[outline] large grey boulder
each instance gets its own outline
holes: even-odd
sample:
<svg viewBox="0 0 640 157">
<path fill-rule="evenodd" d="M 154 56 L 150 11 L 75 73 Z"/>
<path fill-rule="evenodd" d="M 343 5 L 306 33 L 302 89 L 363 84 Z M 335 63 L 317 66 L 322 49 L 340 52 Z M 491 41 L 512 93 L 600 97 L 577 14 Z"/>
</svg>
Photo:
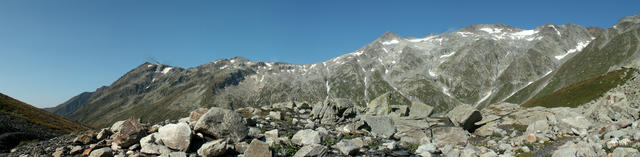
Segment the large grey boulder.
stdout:
<svg viewBox="0 0 640 157">
<path fill-rule="evenodd" d="M 204 144 L 197 150 L 197 154 L 200 156 L 207 157 L 214 157 L 223 155 L 227 150 L 227 142 L 223 139 L 219 139 L 217 140 L 211 141 Z"/>
<path fill-rule="evenodd" d="M 160 128 L 159 129 L 158 134 L 158 138 L 161 139 L 164 145 L 172 149 L 181 151 L 185 151 L 189 148 L 191 136 L 191 130 L 188 124 L 184 123 L 180 123 L 176 124 L 168 124 Z"/>
<path fill-rule="evenodd" d="M 436 152 L 436 147 L 431 143 L 427 143 L 422 145 L 421 145 L 416 149 L 415 154 L 422 156 L 431 156 L 431 152 L 432 153 Z"/>
<path fill-rule="evenodd" d="M 368 115 L 364 117 L 364 119 L 365 123 L 371 128 L 371 132 L 375 135 L 380 137 L 387 138 L 391 137 L 396 131 L 396 126 L 395 128 L 394 122 L 390 117 L 384 116 L 370 116 Z"/>
<path fill-rule="evenodd" d="M 478 127 L 474 124 L 482 120 L 482 116 L 480 112 L 475 108 L 470 105 L 464 104 L 462 105 L 457 106 L 447 114 L 447 116 L 452 123 L 456 126 L 458 126 L 462 127 L 466 130 L 472 132 Z"/>
<path fill-rule="evenodd" d="M 112 126 L 112 129 L 115 128 L 117 129 L 112 132 L 114 132 L 112 144 L 117 145 L 117 146 L 122 148 L 126 148 L 138 142 L 138 141 L 143 135 L 141 134 L 143 129 L 142 125 L 139 121 L 138 119 L 128 119 L 117 125 Z"/>
<path fill-rule="evenodd" d="M 367 110 L 366 114 L 369 115 L 388 115 L 391 111 L 391 107 L 388 100 L 391 94 L 391 92 L 388 92 L 384 94 L 379 96 L 376 98 L 370 101 L 367 106 Z"/>
<path fill-rule="evenodd" d="M 355 104 L 352 100 L 346 99 L 331 99 L 328 103 L 319 102 L 314 105 L 312 109 L 311 116 L 312 119 L 319 119 L 321 124 L 327 124 L 331 125 L 350 117 L 356 114 L 356 112 L 354 108 Z"/>
<path fill-rule="evenodd" d="M 197 122 L 194 129 L 195 131 L 200 132 L 213 136 L 217 138 L 223 138 L 230 135 L 232 139 L 236 142 L 243 140 L 248 134 L 248 129 L 245 122 L 239 114 L 233 111 L 216 107 L 212 107 L 208 112 L 201 116 L 201 117 Z"/>
<path fill-rule="evenodd" d="M 102 148 L 91 151 L 90 155 L 88 156 L 91 157 L 111 157 L 113 156 L 112 149 L 107 147 L 103 148 Z"/>
<path fill-rule="evenodd" d="M 360 148 L 356 143 L 351 140 L 347 139 L 342 139 L 341 141 L 334 145 L 334 148 L 338 149 L 339 151 L 345 155 L 351 155 L 355 153 Z"/>
<path fill-rule="evenodd" d="M 294 155 L 294 157 L 325 157 L 329 156 L 328 154 L 328 150 L 325 146 L 318 144 L 310 144 L 312 145 L 308 145 L 304 146 L 297 151 Z"/>
<path fill-rule="evenodd" d="M 640 157 L 640 154 L 638 150 L 637 149 L 624 147 L 619 147 L 614 150 L 612 154 L 612 157 Z"/>
<path fill-rule="evenodd" d="M 256 139 L 253 139 L 244 153 L 244 156 L 249 157 L 272 157 L 272 153 L 270 149 L 269 150 L 269 145 L 266 143 Z"/>
<path fill-rule="evenodd" d="M 293 144 L 300 145 L 305 145 L 318 144 L 321 142 L 322 138 L 322 134 L 319 132 L 314 130 L 306 129 L 305 130 L 301 130 L 296 133 L 291 139 L 291 141 Z"/>
<path fill-rule="evenodd" d="M 469 137 L 468 132 L 459 127 L 437 127 L 439 128 L 434 128 L 432 131 L 433 135 L 433 139 L 432 139 L 434 144 L 439 147 L 443 147 L 446 145 L 458 145 L 463 146 L 467 144 Z"/>
<path fill-rule="evenodd" d="M 171 150 L 167 147 L 163 145 L 159 145 L 154 142 L 157 140 L 155 136 L 158 134 L 156 133 L 143 137 L 140 141 L 140 144 L 141 148 L 140 152 L 145 154 L 154 155 L 166 154 L 171 152 Z"/>
<path fill-rule="evenodd" d="M 206 108 L 199 108 L 195 110 L 194 110 L 190 113 L 188 121 L 190 124 L 195 123 L 201 118 L 201 116 L 208 112 L 208 109 Z"/>
<path fill-rule="evenodd" d="M 426 118 L 430 116 L 434 108 L 433 107 L 418 101 L 412 101 L 412 103 L 409 109 L 409 117 L 414 118 Z"/>
</svg>

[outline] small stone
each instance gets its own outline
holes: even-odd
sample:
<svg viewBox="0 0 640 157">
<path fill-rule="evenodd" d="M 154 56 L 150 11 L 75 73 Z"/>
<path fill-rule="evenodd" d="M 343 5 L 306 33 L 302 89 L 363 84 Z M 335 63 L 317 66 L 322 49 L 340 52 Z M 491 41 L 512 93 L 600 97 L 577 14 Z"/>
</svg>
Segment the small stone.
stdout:
<svg viewBox="0 0 640 157">
<path fill-rule="evenodd" d="M 306 129 L 308 130 L 301 130 L 299 131 L 292 137 L 291 142 L 297 145 L 301 145 L 318 144 L 320 143 L 322 139 L 322 135 L 317 131 Z"/>
<path fill-rule="evenodd" d="M 93 137 L 93 133 L 83 133 L 85 134 L 78 135 L 73 141 L 74 143 L 86 145 L 93 143 L 95 141 Z"/>
<path fill-rule="evenodd" d="M 66 154 L 64 154 L 64 150 L 57 150 L 51 155 L 54 157 L 62 157 Z"/>
<path fill-rule="evenodd" d="M 255 138 L 259 138 L 263 137 L 262 132 L 261 134 L 261 129 L 254 127 L 249 127 L 248 134 L 248 136 Z"/>
<path fill-rule="evenodd" d="M 204 144 L 197 150 L 198 155 L 205 157 L 211 157 L 220 156 L 227 152 L 227 142 L 223 139 L 219 139 L 217 140 L 211 141 Z"/>
<path fill-rule="evenodd" d="M 239 142 L 241 143 L 236 143 L 234 147 L 234 150 L 237 152 L 245 152 L 249 145 L 249 143 L 245 142 Z"/>
<path fill-rule="evenodd" d="M 297 151 L 294 155 L 294 157 L 324 157 L 328 156 L 328 150 L 325 146 L 317 144 L 310 144 L 312 145 L 308 145 L 304 146 Z"/>
<path fill-rule="evenodd" d="M 162 127 L 162 125 L 156 124 L 152 126 L 151 126 L 148 131 L 148 133 L 153 133 L 157 132 L 160 127 Z"/>
<path fill-rule="evenodd" d="M 187 157 L 187 154 L 184 152 L 171 152 L 169 155 L 169 157 Z"/>
<path fill-rule="evenodd" d="M 394 141 L 389 141 L 391 142 L 383 143 L 382 146 L 387 149 L 392 151 L 395 150 L 396 146 L 396 142 Z"/>
<path fill-rule="evenodd" d="M 357 151 L 360 147 L 357 145 L 351 140 L 346 139 L 342 139 L 341 141 L 337 143 L 334 147 L 339 150 L 339 151 L 345 155 L 351 155 L 357 152 Z"/>
<path fill-rule="evenodd" d="M 73 146 L 69 152 L 70 155 L 74 155 L 79 153 L 82 152 L 83 148 L 82 150 L 82 146 L 74 146 L 74 148 Z"/>
<path fill-rule="evenodd" d="M 244 151 L 244 156 L 251 157 L 272 157 L 272 153 L 270 149 L 269 150 L 269 146 L 267 143 L 254 139 L 253 139 L 249 145 L 249 146 L 245 152 Z"/>
<path fill-rule="evenodd" d="M 415 150 L 416 154 L 423 156 L 430 156 L 432 152 L 433 153 L 436 152 L 436 148 L 435 145 L 431 144 L 432 143 L 428 143 L 426 144 L 421 145 Z"/>
<path fill-rule="evenodd" d="M 110 130 L 106 129 L 101 129 L 101 131 L 97 134 L 96 139 L 98 140 L 102 140 L 108 138 L 108 136 L 109 136 L 113 133 Z"/>
<path fill-rule="evenodd" d="M 283 118 L 282 114 L 280 113 L 282 112 L 276 111 L 270 111 L 268 117 L 269 117 L 275 120 L 282 120 Z"/>
<path fill-rule="evenodd" d="M 275 144 L 279 136 L 279 134 L 278 129 L 273 129 L 275 130 L 266 131 L 264 134 L 266 138 L 266 143 L 270 145 L 270 146 L 274 146 L 272 145 Z"/>
<path fill-rule="evenodd" d="M 97 149 L 92 151 L 91 152 L 89 156 L 90 157 L 109 157 L 113 156 L 112 149 L 110 148 L 99 148 L 101 149 Z"/>
<path fill-rule="evenodd" d="M 535 143 L 536 141 L 536 136 L 533 134 L 528 134 L 530 135 L 526 135 L 524 138 L 524 141 L 531 144 L 531 143 Z"/>
<path fill-rule="evenodd" d="M 191 123 L 196 123 L 200 118 L 200 117 L 206 113 L 207 113 L 208 109 L 206 108 L 199 108 L 195 110 L 194 110 L 190 113 L 188 122 Z"/>
</svg>

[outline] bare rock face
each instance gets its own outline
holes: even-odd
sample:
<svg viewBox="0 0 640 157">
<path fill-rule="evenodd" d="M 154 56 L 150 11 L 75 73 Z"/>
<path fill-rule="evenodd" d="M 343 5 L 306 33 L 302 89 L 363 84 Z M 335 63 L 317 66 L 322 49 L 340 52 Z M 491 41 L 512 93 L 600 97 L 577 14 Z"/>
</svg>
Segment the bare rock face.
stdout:
<svg viewBox="0 0 640 157">
<path fill-rule="evenodd" d="M 141 134 L 143 128 L 139 120 L 129 119 L 127 120 L 126 120 L 121 123 L 115 123 L 112 127 L 112 129 L 115 128 L 117 129 L 113 131 L 116 133 L 113 136 L 113 143 L 111 144 L 115 144 L 123 148 L 126 148 L 138 142 L 142 135 Z"/>
<path fill-rule="evenodd" d="M 169 124 L 159 128 L 158 134 L 158 138 L 160 138 L 165 146 L 175 150 L 185 151 L 189 148 L 191 136 L 191 130 L 188 124 L 184 123 L 180 123 L 176 124 Z"/>
<path fill-rule="evenodd" d="M 236 142 L 243 140 L 248 134 L 248 128 L 246 125 L 246 123 L 239 114 L 233 111 L 216 107 L 212 107 L 209 111 L 200 117 L 196 124 L 194 129 L 195 131 L 210 135 L 218 138 L 225 137 L 228 135 Z"/>
<path fill-rule="evenodd" d="M 470 132 L 474 132 L 476 128 L 478 128 L 479 127 L 474 124 L 482 120 L 482 116 L 480 112 L 472 106 L 464 104 L 462 105 L 457 106 L 447 114 L 447 116 L 452 123 L 456 126 L 459 126 Z"/>
</svg>

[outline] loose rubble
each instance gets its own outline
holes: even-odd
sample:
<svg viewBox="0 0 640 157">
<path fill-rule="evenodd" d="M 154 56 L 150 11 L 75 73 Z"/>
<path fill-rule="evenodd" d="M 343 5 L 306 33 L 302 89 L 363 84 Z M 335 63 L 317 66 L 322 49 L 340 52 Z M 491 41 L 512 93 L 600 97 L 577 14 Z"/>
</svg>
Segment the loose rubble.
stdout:
<svg viewBox="0 0 640 157">
<path fill-rule="evenodd" d="M 258 108 L 248 107 L 231 110 L 215 107 L 207 109 L 201 108 L 194 111 L 181 121 L 171 121 L 154 124 L 144 124 L 135 118 L 114 123 L 111 127 L 102 129 L 58 137 L 48 141 L 27 144 L 14 150 L 9 156 L 35 156 L 40 155 L 63 156 L 241 156 L 249 157 L 264 156 L 326 157 L 331 156 L 479 156 L 486 157 L 523 155 L 563 157 L 570 156 L 639 156 L 640 140 L 640 98 L 637 93 L 640 88 L 640 79 L 635 79 L 608 92 L 601 98 L 576 108 L 547 108 L 541 107 L 523 108 L 516 104 L 502 103 L 493 104 L 480 110 L 466 105 L 459 106 L 447 113 L 432 113 L 433 107 L 416 101 L 409 105 L 386 111 L 384 107 L 348 107 L 338 102 L 320 103 L 312 105 L 302 102 L 279 103 Z"/>
</svg>

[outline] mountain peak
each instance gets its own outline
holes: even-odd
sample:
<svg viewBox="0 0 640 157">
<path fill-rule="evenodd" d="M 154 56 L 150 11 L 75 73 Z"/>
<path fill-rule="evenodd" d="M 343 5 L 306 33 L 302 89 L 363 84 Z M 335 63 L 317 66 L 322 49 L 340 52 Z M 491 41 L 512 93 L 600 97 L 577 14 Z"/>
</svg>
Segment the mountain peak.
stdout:
<svg viewBox="0 0 640 157">
<path fill-rule="evenodd" d="M 388 32 L 385 32 L 382 36 L 377 39 L 380 41 L 390 40 L 397 39 L 401 39 L 401 37 L 394 33 L 390 31 L 386 31 Z"/>
</svg>

